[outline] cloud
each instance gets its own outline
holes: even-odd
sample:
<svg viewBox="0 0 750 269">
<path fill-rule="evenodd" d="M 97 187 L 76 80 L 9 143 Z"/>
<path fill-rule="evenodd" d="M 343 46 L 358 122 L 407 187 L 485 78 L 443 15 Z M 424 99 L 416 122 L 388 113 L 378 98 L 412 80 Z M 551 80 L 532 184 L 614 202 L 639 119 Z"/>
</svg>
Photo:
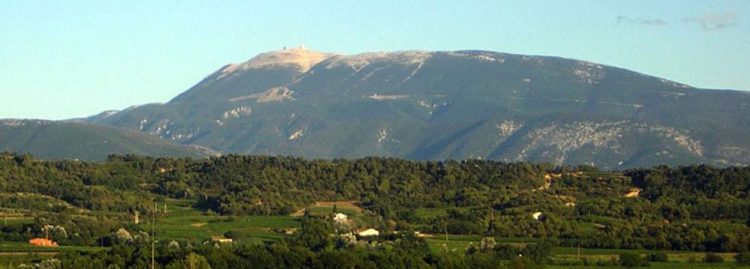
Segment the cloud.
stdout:
<svg viewBox="0 0 750 269">
<path fill-rule="evenodd" d="M 700 25 L 703 30 L 708 31 L 714 31 L 736 26 L 738 25 L 736 12 L 729 11 L 724 12 L 716 13 L 708 13 L 698 17 L 688 17 L 683 19 L 683 22 L 688 23 L 692 23 Z"/>
<path fill-rule="evenodd" d="M 639 17 L 630 17 L 622 15 L 620 15 L 616 17 L 616 21 L 619 23 L 637 24 L 641 25 L 652 26 L 660 26 L 665 25 L 668 23 L 667 22 L 661 19 L 655 19 Z"/>
</svg>

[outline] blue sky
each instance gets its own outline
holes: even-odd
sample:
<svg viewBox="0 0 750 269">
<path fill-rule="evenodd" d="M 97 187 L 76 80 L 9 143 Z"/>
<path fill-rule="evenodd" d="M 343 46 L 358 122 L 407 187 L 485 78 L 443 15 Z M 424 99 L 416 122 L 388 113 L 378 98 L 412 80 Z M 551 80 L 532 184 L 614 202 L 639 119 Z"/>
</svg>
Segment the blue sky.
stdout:
<svg viewBox="0 0 750 269">
<path fill-rule="evenodd" d="M 110 109 L 122 109 L 132 105 L 168 101 L 226 63 L 244 61 L 261 52 L 302 44 L 311 49 L 348 54 L 372 51 L 477 49 L 526 54 L 562 56 L 622 67 L 700 87 L 750 90 L 750 1 L 691 0 L 591 1 L 203 1 L 21 1 L 6 0 L 0 7 L 0 118 L 28 118 L 61 119 L 86 116 Z"/>
</svg>

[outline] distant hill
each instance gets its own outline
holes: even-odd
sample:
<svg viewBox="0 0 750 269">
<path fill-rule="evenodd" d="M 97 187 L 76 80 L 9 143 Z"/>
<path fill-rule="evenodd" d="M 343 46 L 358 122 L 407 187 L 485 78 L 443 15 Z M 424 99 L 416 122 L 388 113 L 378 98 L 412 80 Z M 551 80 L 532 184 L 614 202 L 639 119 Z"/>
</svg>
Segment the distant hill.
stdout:
<svg viewBox="0 0 750 269">
<path fill-rule="evenodd" d="M 518 55 L 484 51 L 425 52 L 415 51 L 337 55 L 301 49 L 290 49 L 262 54 L 244 63 L 226 65 L 168 103 L 139 106 L 115 113 L 110 112 L 91 118 L 90 122 L 129 128 L 184 144 L 202 145 L 225 153 L 290 155 L 317 158 L 361 157 L 370 155 L 404 157 L 412 159 L 460 159 L 471 158 L 542 161 L 558 164 L 591 164 L 610 169 L 667 164 L 708 163 L 722 165 L 750 163 L 750 94 L 740 91 L 699 89 L 675 82 L 614 67 L 564 58 Z"/>
<path fill-rule="evenodd" d="M 180 156 L 189 157 L 201 157 L 205 155 L 198 149 L 172 143 L 157 137 L 151 136 L 132 130 L 115 127 L 85 123 L 47 121 L 39 120 L 0 120 L 0 151 L 23 152 L 45 159 L 65 159 L 102 160 L 111 154 L 133 154 L 170 157 Z"/>
</svg>

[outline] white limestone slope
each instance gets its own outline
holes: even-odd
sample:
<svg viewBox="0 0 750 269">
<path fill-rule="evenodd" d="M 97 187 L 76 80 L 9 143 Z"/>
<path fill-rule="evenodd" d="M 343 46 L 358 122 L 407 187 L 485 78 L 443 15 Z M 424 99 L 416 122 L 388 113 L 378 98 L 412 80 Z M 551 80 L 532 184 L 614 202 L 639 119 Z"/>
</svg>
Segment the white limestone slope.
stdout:
<svg viewBox="0 0 750 269">
<path fill-rule="evenodd" d="M 303 73 L 307 71 L 313 66 L 321 62 L 330 57 L 334 56 L 336 54 L 315 51 L 307 49 L 303 47 L 299 47 L 295 48 L 286 48 L 281 50 L 268 52 L 260 54 L 241 64 L 230 64 L 221 70 L 220 79 L 239 71 L 277 66 L 286 66 L 290 65 L 295 66 Z"/>
</svg>

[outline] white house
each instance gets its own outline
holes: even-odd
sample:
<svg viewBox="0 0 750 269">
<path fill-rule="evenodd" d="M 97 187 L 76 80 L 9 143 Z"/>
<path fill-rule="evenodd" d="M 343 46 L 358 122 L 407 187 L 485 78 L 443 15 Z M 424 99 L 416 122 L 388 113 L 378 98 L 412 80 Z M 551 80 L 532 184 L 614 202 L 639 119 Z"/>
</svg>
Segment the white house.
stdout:
<svg viewBox="0 0 750 269">
<path fill-rule="evenodd" d="M 230 238 L 226 238 L 222 236 L 212 236 L 211 239 L 212 241 L 217 243 L 228 244 L 233 242 L 234 241 Z"/>
<path fill-rule="evenodd" d="M 532 217 L 536 220 L 540 220 L 540 219 L 543 214 L 542 212 L 536 212 L 532 214 Z"/>
<path fill-rule="evenodd" d="M 379 235 L 379 231 L 375 229 L 371 228 L 367 228 L 369 229 L 366 229 L 358 231 L 357 235 L 361 237 L 377 236 Z"/>
<path fill-rule="evenodd" d="M 348 216 L 342 213 L 336 213 L 333 218 L 334 222 L 337 223 L 344 223 L 344 224 L 348 222 Z"/>
<path fill-rule="evenodd" d="M 640 193 L 642 190 L 638 188 L 632 188 L 628 193 L 624 195 L 627 198 L 635 198 L 639 197 Z"/>
</svg>

